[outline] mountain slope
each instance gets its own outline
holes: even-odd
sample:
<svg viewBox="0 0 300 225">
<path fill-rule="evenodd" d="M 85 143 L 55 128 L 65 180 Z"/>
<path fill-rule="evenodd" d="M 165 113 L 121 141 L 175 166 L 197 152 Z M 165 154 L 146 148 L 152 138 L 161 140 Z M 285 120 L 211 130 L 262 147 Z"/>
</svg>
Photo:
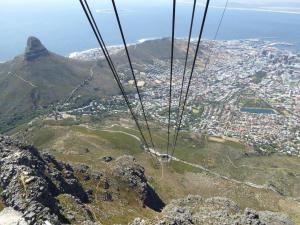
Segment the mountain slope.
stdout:
<svg viewBox="0 0 300 225">
<path fill-rule="evenodd" d="M 152 63 L 158 60 L 162 60 L 166 62 L 170 61 L 171 51 L 171 38 L 162 38 L 160 39 L 147 40 L 140 43 L 128 45 L 129 54 L 134 64 L 147 63 L 153 64 Z M 104 58 L 101 48 L 96 48 L 81 52 L 77 52 L 70 54 L 70 58 L 85 60 L 93 59 L 97 59 Z M 114 46 L 108 47 L 110 53 L 113 60 L 118 62 L 118 64 L 124 64 L 128 65 L 128 61 L 126 55 L 125 48 L 122 45 L 118 46 Z M 183 39 L 175 39 L 174 46 L 174 58 L 180 60 L 184 60 L 186 55 L 187 45 L 187 40 Z M 190 60 L 191 60 L 196 48 L 196 42 L 192 40 L 190 50 Z M 199 54 L 207 53 L 207 43 L 202 41 Z"/>
<path fill-rule="evenodd" d="M 59 101 L 63 102 L 75 88 L 81 85 L 81 89 L 88 86 L 84 91 L 78 91 L 78 95 L 89 98 L 93 96 L 101 96 L 117 94 L 118 90 L 108 69 L 106 64 L 86 61 L 84 62 L 57 55 L 47 50 L 36 37 L 29 37 L 25 53 L 6 63 L 0 64 L 0 115 L 1 119 L 0 124 L 0 130 L 5 130 L 38 110 L 45 108 L 52 104 L 56 104 Z"/>
<path fill-rule="evenodd" d="M 132 135 L 137 135 L 133 129 L 134 124 L 122 119 L 122 124 L 128 128 L 110 125 L 118 122 L 110 120 L 102 125 L 92 122 L 97 128 L 89 128 L 87 124 L 80 126 L 58 124 L 62 121 L 46 121 L 40 122 L 36 121 L 29 125 L 26 137 L 19 135 L 19 138 L 35 144 L 40 148 L 50 152 L 58 159 L 73 164 L 88 164 L 93 171 L 106 171 L 114 177 L 120 177 L 120 173 L 126 176 L 116 181 L 109 180 L 110 188 L 102 191 L 97 190 L 97 182 L 89 181 L 85 185 L 86 189 L 91 188 L 94 192 L 99 194 L 95 201 L 91 205 L 96 216 L 103 224 L 127 224 L 135 218 L 139 217 L 150 223 L 132 223 L 137 224 L 159 224 L 157 220 L 164 220 L 168 218 L 179 218 L 186 215 L 193 221 L 197 221 L 198 216 L 208 219 L 229 219 L 236 215 L 243 219 L 244 215 L 244 209 L 248 207 L 257 211 L 268 211 L 284 213 L 288 214 L 295 224 L 299 224 L 299 203 L 296 199 L 283 195 L 262 185 L 242 182 L 197 168 L 180 162 L 173 161 L 169 164 L 159 163 L 147 153 L 143 152 L 140 142 Z M 178 217 L 170 217 L 174 212 L 169 209 L 176 208 L 171 205 L 166 207 L 162 213 L 146 210 L 132 202 L 133 195 L 127 193 L 123 198 L 115 198 L 118 190 L 127 190 L 122 185 L 123 179 L 132 180 L 127 174 L 140 174 L 141 168 L 134 163 L 128 167 L 127 163 L 131 157 L 127 156 L 120 162 L 119 158 L 125 154 L 134 156 L 136 160 L 145 170 L 145 174 L 150 185 L 168 206 L 173 199 L 181 198 L 190 194 L 199 195 L 206 199 L 218 197 L 231 199 L 240 206 L 240 210 L 229 214 L 229 218 L 227 218 L 226 209 L 222 217 L 215 218 L 214 215 L 220 215 L 219 211 L 208 205 L 197 201 L 196 206 L 190 205 L 178 208 L 188 209 L 183 212 L 175 212 Z M 218 163 L 218 159 L 224 160 L 223 155 L 232 157 L 234 152 L 240 152 L 240 147 L 231 145 L 231 143 L 214 143 L 208 142 L 200 147 L 196 140 L 191 139 L 179 139 L 179 145 L 185 146 L 184 152 L 196 157 L 199 153 L 203 154 L 203 158 L 198 160 L 199 166 L 207 160 Z M 157 147 L 161 142 L 166 140 L 166 134 L 154 132 L 153 136 Z M 273 168 L 279 168 L 286 171 L 285 166 L 277 166 L 279 161 L 286 161 L 285 156 L 277 160 L 271 159 Z M 136 194 L 141 192 L 138 185 L 133 185 L 136 187 L 134 196 L 145 196 Z M 129 204 L 118 204 L 125 199 L 129 200 Z M 106 201 L 112 199 L 104 193 L 112 193 L 113 201 Z M 191 209 L 192 216 L 184 213 Z M 262 157 L 255 157 L 255 161 L 260 161 Z M 265 220 L 259 212 L 259 220 Z M 131 186 L 136 182 L 124 183 Z M 199 224 L 224 224 L 222 223 L 206 223 Z M 102 193 L 106 200 L 102 203 Z M 157 215 L 160 219 L 152 221 Z M 209 206 L 207 211 L 201 210 Z M 278 174 L 275 169 L 273 176 Z M 206 153 L 206 148 L 211 153 Z M 107 188 L 108 184 L 102 184 Z M 213 170 L 212 165 L 208 168 Z M 247 176 L 251 176 L 250 171 Z M 85 174 L 82 178 L 87 177 Z M 149 221 L 144 218 L 149 218 Z"/>
<path fill-rule="evenodd" d="M 8 222 L 5 216 L 21 216 L 26 220 L 22 225 L 41 225 L 50 224 L 54 225 L 71 224 L 98 224 L 98 213 L 104 213 L 101 222 L 112 213 L 122 216 L 120 211 L 125 210 L 129 213 L 130 219 L 134 218 L 132 211 L 137 211 L 141 214 L 150 215 L 155 214 L 163 208 L 164 204 L 156 192 L 149 184 L 143 167 L 138 164 L 134 157 L 130 156 L 123 156 L 111 162 L 103 162 L 106 166 L 102 170 L 94 171 L 86 165 L 71 165 L 57 160 L 51 155 L 47 153 L 41 153 L 35 147 L 27 145 L 15 139 L 0 135 L 0 193 L 1 197 L 0 204 L 1 207 L 11 207 L 0 213 L 0 225 L 14 224 Z M 102 224 L 112 224 L 113 218 Z M 16 210 L 22 214 L 20 215 L 10 209 Z M 107 210 L 101 210 L 107 206 Z"/>
</svg>

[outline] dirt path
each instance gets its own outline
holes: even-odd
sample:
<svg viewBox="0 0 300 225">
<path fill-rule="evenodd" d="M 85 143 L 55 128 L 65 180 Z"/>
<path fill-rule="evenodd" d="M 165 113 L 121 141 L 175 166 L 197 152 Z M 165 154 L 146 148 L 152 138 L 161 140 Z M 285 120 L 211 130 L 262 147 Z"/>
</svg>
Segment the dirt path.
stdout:
<svg viewBox="0 0 300 225">
<path fill-rule="evenodd" d="M 85 84 L 85 79 L 84 81 L 73 89 L 70 94 L 69 97 L 66 98 L 64 102 L 64 104 L 69 103 L 70 100 L 78 90 L 82 88 Z M 90 74 L 89 79 L 92 80 L 94 75 L 94 68 L 97 66 L 95 65 L 91 67 L 90 70 Z"/>
<path fill-rule="evenodd" d="M 8 75 L 11 75 L 15 77 L 28 84 L 33 87 L 37 87 L 37 86 L 33 84 L 33 83 L 29 81 L 24 79 L 24 78 L 21 77 L 16 74 L 11 74 L 13 73 L 9 72 Z"/>
<path fill-rule="evenodd" d="M 137 136 L 127 132 L 123 131 L 118 131 L 106 129 L 101 129 L 93 128 L 87 125 L 78 125 L 80 126 L 90 130 L 99 131 L 113 133 L 119 133 L 124 134 L 131 137 L 135 139 L 141 143 L 142 143 L 141 139 Z"/>
<path fill-rule="evenodd" d="M 161 153 L 149 147 L 148 152 L 151 154 L 156 156 L 160 158 L 169 158 L 169 160 L 173 160 L 179 162 L 180 162 L 193 167 L 198 168 L 212 175 L 237 184 L 243 184 L 248 186 L 251 187 L 259 189 L 270 190 L 274 192 L 278 193 L 275 189 L 266 185 L 260 185 L 249 182 L 244 182 L 233 179 L 219 174 L 204 167 L 204 166 L 197 164 L 188 162 L 184 160 L 179 159 L 174 156 L 169 155 Z M 105 129 L 104 130 L 100 129 L 92 128 L 87 125 L 79 125 L 91 130 L 92 130 L 108 132 L 115 133 L 120 133 L 128 135 L 142 143 L 140 138 L 135 135 L 122 131 L 117 131 Z"/>
</svg>

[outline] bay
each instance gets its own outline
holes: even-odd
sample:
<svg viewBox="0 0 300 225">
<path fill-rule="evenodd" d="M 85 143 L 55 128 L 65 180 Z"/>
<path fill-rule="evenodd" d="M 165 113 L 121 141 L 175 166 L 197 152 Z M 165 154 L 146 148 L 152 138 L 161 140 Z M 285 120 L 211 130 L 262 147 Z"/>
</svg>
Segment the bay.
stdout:
<svg viewBox="0 0 300 225">
<path fill-rule="evenodd" d="M 25 47 L 27 38 L 32 35 L 37 37 L 52 51 L 60 54 L 67 55 L 72 52 L 98 47 L 92 32 L 83 13 L 78 1 L 65 2 L 60 5 L 44 5 L 42 2 L 34 7 L 20 7 L 12 6 L 0 7 L 0 61 L 6 61 L 23 52 Z M 296 13 L 288 13 L 270 12 L 240 9 L 228 9 L 225 15 L 219 34 L 218 39 L 223 40 L 255 38 L 277 42 L 284 42 L 292 44 L 291 50 L 300 51 L 300 15 Z M 126 38 L 128 43 L 135 43 L 142 39 L 168 37 L 171 35 L 171 17 L 172 9 L 170 4 L 156 5 L 151 5 L 136 4 L 127 6 L 121 4 L 120 11 L 120 15 L 124 29 Z M 107 44 L 108 45 L 118 45 L 122 43 L 114 15 L 110 4 L 99 4 L 94 0 L 91 5 L 100 29 Z M 184 38 L 188 35 L 189 22 L 193 5 L 180 3 L 177 8 L 176 27 L 176 37 Z M 205 29 L 204 38 L 210 39 L 214 36 L 223 8 L 210 8 Z M 203 7 L 198 5 L 193 36 L 196 37 L 199 31 L 201 19 L 203 12 Z"/>
</svg>

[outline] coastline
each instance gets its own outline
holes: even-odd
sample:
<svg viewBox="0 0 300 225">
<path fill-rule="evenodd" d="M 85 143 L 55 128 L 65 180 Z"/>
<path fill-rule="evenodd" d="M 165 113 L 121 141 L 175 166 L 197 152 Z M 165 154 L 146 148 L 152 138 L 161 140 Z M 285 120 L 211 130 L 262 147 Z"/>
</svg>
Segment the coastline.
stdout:
<svg viewBox="0 0 300 225">
<path fill-rule="evenodd" d="M 288 49 L 288 51 L 295 53 L 296 51 L 296 53 L 300 52 L 296 44 L 282 41 L 270 40 L 267 39 L 276 39 L 276 37 L 263 37 L 261 38 L 256 38 L 234 39 L 226 39 L 214 40 L 205 38 L 202 40 L 207 41 L 218 41 L 222 42 L 229 41 L 262 41 L 268 43 L 270 47 L 280 48 L 280 46 L 292 47 L 292 49 Z M 80 58 L 80 56 L 86 54 L 90 54 L 92 53 L 96 55 L 97 53 L 101 58 L 102 52 L 99 46 L 95 48 L 92 48 L 80 51 L 76 51 L 65 54 L 64 56 L 70 58 Z M 150 37 L 148 38 L 144 38 L 140 39 L 135 42 L 127 44 L 129 45 L 127 46 L 132 46 L 144 43 L 144 42 L 149 41 L 161 40 L 168 37 Z M 123 48 L 123 44 L 118 44 L 116 45 L 111 45 L 107 46 L 108 49 L 112 51 L 112 53 L 115 53 Z M 177 37 L 176 40 L 187 40 L 187 37 Z M 0 65 L 1 64 L 5 63 L 13 59 L 6 59 L 8 60 L 4 60 L 0 61 Z M 191 42 L 197 41 L 197 37 L 192 37 Z"/>
<path fill-rule="evenodd" d="M 278 46 L 282 46 L 291 47 L 295 46 L 295 44 L 287 42 L 274 41 L 268 40 L 264 40 L 267 38 L 247 38 L 245 39 L 238 39 L 224 40 L 220 40 L 202 39 L 205 41 L 210 41 L 214 42 L 215 41 L 219 42 L 234 41 L 261 41 L 267 43 L 270 47 L 279 48 Z M 99 55 L 96 57 L 101 57 L 102 53 L 100 46 L 99 48 L 93 48 L 81 51 L 77 51 L 69 53 L 66 57 L 73 58 L 81 58 L 82 55 L 88 54 Z M 165 38 L 167 37 L 163 37 L 157 38 L 152 37 L 148 38 L 144 38 L 140 39 L 133 43 L 128 44 L 128 46 L 134 46 L 140 44 L 141 44 L 147 41 L 151 41 L 160 40 Z M 123 49 L 123 45 L 121 44 L 119 45 L 111 45 L 106 47 L 113 52 L 110 53 L 116 53 L 122 49 Z M 179 37 L 175 39 L 178 40 L 187 40 L 187 37 Z M 287 51 L 294 52 L 300 52 L 295 48 L 294 47 L 293 51 L 289 50 Z M 197 41 L 197 38 L 192 38 L 191 41 L 193 42 Z"/>
<path fill-rule="evenodd" d="M 95 47 L 97 48 L 93 48 L 81 51 L 77 51 L 69 53 L 69 54 L 65 56 L 71 58 L 76 58 L 78 55 L 91 53 L 92 52 L 98 52 L 102 53 L 100 47 Z M 163 37 L 159 38 L 153 37 L 149 37 L 151 38 L 143 38 L 136 41 L 137 42 L 130 43 L 126 46 L 132 46 L 143 43 L 147 41 L 154 40 L 159 40 L 165 38 Z M 117 51 L 124 46 L 121 44 L 117 45 L 110 45 L 106 47 L 110 50 L 114 50 Z"/>
</svg>

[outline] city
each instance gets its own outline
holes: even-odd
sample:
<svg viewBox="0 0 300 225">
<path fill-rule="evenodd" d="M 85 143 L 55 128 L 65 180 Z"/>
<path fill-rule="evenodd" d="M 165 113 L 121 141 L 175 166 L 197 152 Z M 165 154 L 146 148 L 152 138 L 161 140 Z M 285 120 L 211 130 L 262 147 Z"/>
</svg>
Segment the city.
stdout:
<svg viewBox="0 0 300 225">
<path fill-rule="evenodd" d="M 300 121 L 299 117 L 300 109 L 300 55 L 276 47 L 285 43 L 274 43 L 257 40 L 239 40 L 235 41 L 219 41 L 211 42 L 205 41 L 203 45 L 205 58 L 198 61 L 196 69 L 192 79 L 187 105 L 181 128 L 197 132 L 206 133 L 211 136 L 228 137 L 239 142 L 252 146 L 257 150 L 263 152 L 278 152 L 293 155 L 300 156 Z M 169 95 L 169 81 L 170 65 L 164 61 L 158 59 L 152 64 L 134 65 L 140 69 L 136 71 L 139 87 L 143 93 L 143 99 L 148 117 L 157 123 L 167 125 L 168 119 L 167 114 Z M 122 100 L 121 95 L 109 100 L 91 103 L 84 110 L 78 109 L 72 110 L 68 113 L 86 114 L 115 110 L 119 113 Z M 175 128 L 179 102 L 179 96 L 183 71 L 183 60 L 177 59 L 174 65 L 173 93 L 172 100 L 172 124 Z M 130 78 L 130 71 L 122 66 L 118 68 L 122 73 L 123 83 L 134 87 L 134 82 Z M 141 109 L 137 95 L 131 94 L 130 99 L 137 113 L 142 118 Z M 79 57 L 89 59 L 92 57 L 87 50 Z M 190 71 L 186 71 L 185 90 Z M 124 104 L 123 111 L 127 110 Z M 118 52 L 115 46 L 114 51 Z"/>
</svg>

